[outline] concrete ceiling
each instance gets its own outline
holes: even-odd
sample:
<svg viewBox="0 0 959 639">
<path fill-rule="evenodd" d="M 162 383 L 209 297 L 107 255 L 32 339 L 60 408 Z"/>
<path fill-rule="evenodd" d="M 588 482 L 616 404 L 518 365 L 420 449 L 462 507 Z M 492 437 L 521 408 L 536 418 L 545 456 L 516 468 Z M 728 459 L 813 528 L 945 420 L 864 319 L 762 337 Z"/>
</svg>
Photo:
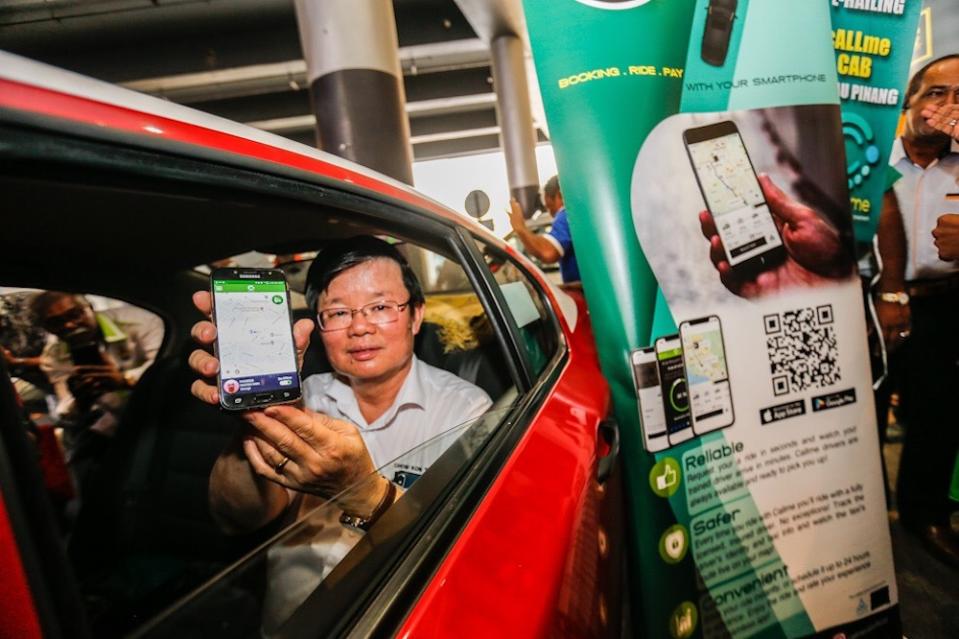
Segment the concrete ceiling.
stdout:
<svg viewBox="0 0 959 639">
<path fill-rule="evenodd" d="M 310 145 L 315 143 L 307 83 L 292 0 L 0 0 L 0 48 L 103 80 L 119 84 L 267 130 Z M 433 158 L 500 148 L 490 65 L 488 39 L 523 29 L 519 0 L 394 0 L 394 6 L 415 159 Z"/>
</svg>

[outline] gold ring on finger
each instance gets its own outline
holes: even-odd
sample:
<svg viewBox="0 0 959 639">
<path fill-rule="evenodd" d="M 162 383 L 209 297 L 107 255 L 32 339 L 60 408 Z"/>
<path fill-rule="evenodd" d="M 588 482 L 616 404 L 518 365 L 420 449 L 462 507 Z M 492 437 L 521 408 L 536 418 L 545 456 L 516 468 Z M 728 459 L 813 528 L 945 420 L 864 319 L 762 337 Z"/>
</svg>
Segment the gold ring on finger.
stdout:
<svg viewBox="0 0 959 639">
<path fill-rule="evenodd" d="M 291 458 L 288 456 L 284 456 L 284 458 L 274 466 L 274 471 L 278 474 L 282 474 L 284 467 L 290 462 Z"/>
</svg>

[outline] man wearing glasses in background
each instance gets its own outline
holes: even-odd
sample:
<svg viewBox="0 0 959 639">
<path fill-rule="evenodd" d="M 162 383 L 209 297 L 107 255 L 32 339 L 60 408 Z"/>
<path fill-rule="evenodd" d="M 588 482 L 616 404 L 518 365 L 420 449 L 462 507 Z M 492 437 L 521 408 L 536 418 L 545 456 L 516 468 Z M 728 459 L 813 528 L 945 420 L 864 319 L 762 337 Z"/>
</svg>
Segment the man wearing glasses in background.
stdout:
<svg viewBox="0 0 959 639">
<path fill-rule="evenodd" d="M 419 282 L 405 259 L 392 245 L 371 236 L 358 236 L 325 249 L 316 258 L 308 273 L 307 302 L 316 312 L 320 335 L 333 372 L 313 375 L 303 380 L 304 405 L 274 406 L 242 414 L 251 427 L 239 442 L 220 456 L 211 474 L 210 503 L 219 524 L 227 531 L 238 533 L 255 530 L 283 515 L 291 521 L 368 476 L 388 462 L 432 438 L 485 412 L 492 402 L 483 390 L 452 374 L 418 360 L 413 352 L 414 338 L 422 325 L 425 299 Z M 379 477 L 338 498 L 337 504 L 343 511 L 342 523 L 365 529 L 396 500 L 398 489 L 407 487 L 442 451 L 440 446 L 426 446 L 418 469 L 394 464 Z M 190 356 L 191 367 L 206 378 L 215 375 L 218 363 L 211 354 L 199 349 Z M 300 358 L 308 345 L 314 323 L 301 319 L 293 328 Z M 195 324 L 192 335 L 203 345 L 213 344 L 216 329 L 208 320 Z M 198 379 L 191 390 L 198 398 L 215 405 L 218 399 L 216 387 Z M 208 316 L 210 311 L 209 292 L 194 294 L 195 305 Z"/>
</svg>

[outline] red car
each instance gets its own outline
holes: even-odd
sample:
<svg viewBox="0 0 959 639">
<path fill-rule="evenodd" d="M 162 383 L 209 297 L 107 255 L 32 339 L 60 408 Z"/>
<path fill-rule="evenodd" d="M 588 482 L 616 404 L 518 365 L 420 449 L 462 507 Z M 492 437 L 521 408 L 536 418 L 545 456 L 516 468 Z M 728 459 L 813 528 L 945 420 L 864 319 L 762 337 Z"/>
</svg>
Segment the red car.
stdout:
<svg viewBox="0 0 959 639">
<path fill-rule="evenodd" d="M 616 463 L 618 436 L 581 293 L 553 288 L 536 267 L 478 224 L 385 177 L 288 140 L 0 52 L 0 154 L 4 227 L 0 240 L 0 470 L 0 635 L 17 637 L 106 636 L 453 636 L 463 637 L 618 636 L 628 632 L 621 489 Z M 208 513 L 207 484 L 212 463 L 238 427 L 237 418 L 190 396 L 189 329 L 198 318 L 190 293 L 208 288 L 209 264 L 266 262 L 276 256 L 298 256 L 285 266 L 293 290 L 301 288 L 306 258 L 332 241 L 362 233 L 391 237 L 415 266 L 427 292 L 427 322 L 416 343 L 417 356 L 483 386 L 495 403 L 484 417 L 455 428 L 455 441 L 320 583 L 300 582 L 295 605 L 281 624 L 266 629 L 263 612 L 277 589 L 270 579 L 270 563 L 279 551 L 309 546 L 311 523 L 326 507 L 289 526 L 233 537 L 221 532 Z M 91 439 L 79 425 L 101 422 L 62 390 L 72 363 L 37 319 L 35 289 L 77 292 L 88 300 L 106 336 L 141 366 L 109 430 Z M 295 293 L 294 314 L 310 314 Z"/>
</svg>

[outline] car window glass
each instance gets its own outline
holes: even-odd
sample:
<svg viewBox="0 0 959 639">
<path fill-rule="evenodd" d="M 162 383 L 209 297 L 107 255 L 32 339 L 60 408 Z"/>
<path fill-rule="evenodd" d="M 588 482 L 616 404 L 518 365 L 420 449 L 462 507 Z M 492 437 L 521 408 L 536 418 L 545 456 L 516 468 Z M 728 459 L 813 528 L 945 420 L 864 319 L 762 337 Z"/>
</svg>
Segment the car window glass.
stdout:
<svg viewBox="0 0 959 639">
<path fill-rule="evenodd" d="M 371 534 L 369 538 L 362 532 L 340 523 L 341 511 L 336 503 L 363 489 L 377 478 L 375 473 L 332 500 L 315 499 L 301 518 L 265 544 L 233 565 L 221 578 L 189 595 L 154 621 L 142 634 L 148 637 L 178 637 L 185 631 L 211 639 L 215 637 L 262 637 L 281 636 L 289 620 L 305 606 L 328 607 L 327 594 L 336 582 L 348 577 L 349 561 L 343 561 L 361 542 L 374 546 L 379 538 Z M 451 428 L 379 468 L 378 473 L 393 474 L 394 469 L 419 465 L 424 459 L 435 460 L 449 450 L 463 458 L 470 458 L 478 452 L 518 397 L 515 391 L 504 396 L 494 409 L 477 418 Z M 401 496 L 393 508 L 397 508 L 405 497 Z M 428 470 L 422 481 L 429 481 L 430 475 Z M 336 570 L 341 561 L 345 570 Z M 359 554 L 368 549 L 358 548 Z"/>
<path fill-rule="evenodd" d="M 103 476 L 119 441 L 127 437 L 124 426 L 134 393 L 145 381 L 164 341 L 165 322 L 154 313 L 123 301 L 94 295 L 24 289 L 1 288 L 0 293 L 0 345 L 16 392 L 29 418 L 30 435 L 37 448 L 42 478 L 82 593 L 89 605 L 87 614 L 95 624 L 111 612 L 104 605 L 100 568 L 111 565 L 117 555 L 107 546 L 101 556 L 85 553 L 99 544 L 87 544 L 91 529 L 115 520 L 102 514 L 107 493 L 102 489 L 115 479 Z M 110 544 L 106 534 L 101 542 Z"/>
<path fill-rule="evenodd" d="M 523 328 L 540 319 L 540 315 L 530 292 L 523 282 L 509 282 L 501 284 L 500 288 L 506 301 L 507 305 L 515 320 L 518 327 Z"/>
<path fill-rule="evenodd" d="M 283 530 L 297 518 L 283 517 L 248 533 L 227 534 L 213 517 L 209 503 L 210 469 L 247 427 L 240 417 L 194 399 L 189 390 L 196 377 L 186 361 L 196 346 L 185 333 L 197 316 L 174 317 L 177 333 L 158 359 L 158 352 L 164 337 L 164 323 L 158 316 L 125 302 L 87 295 L 88 316 L 76 308 L 60 309 L 44 322 L 34 318 L 29 305 L 39 291 L 0 288 L 0 342 L 15 358 L 44 357 L 44 368 L 12 367 L 18 388 L 29 409 L 50 423 L 50 441 L 63 452 L 58 482 L 51 482 L 51 497 L 61 521 L 62 538 L 82 600 L 85 615 L 93 636 L 118 636 L 132 632 L 203 583 L 211 579 L 279 533 L 291 540 L 298 533 Z M 480 299 L 459 263 L 438 253 L 422 249 L 412 261 L 427 290 L 424 320 L 414 348 L 419 360 L 477 385 L 502 406 L 510 406 L 517 393 L 503 349 Z M 459 425 L 450 434 L 412 449 L 382 469 L 391 481 L 406 489 L 416 483 L 439 453 L 454 440 L 459 444 L 480 432 Z M 103 362 L 114 362 L 128 386 L 120 390 L 109 386 L 110 376 L 81 389 L 74 378 L 80 367 L 97 367 Z M 219 623 L 235 614 L 232 586 L 218 591 L 205 613 Z M 73 326 L 85 318 L 99 345 L 74 340 Z M 260 581 L 249 609 L 260 616 L 266 604 L 266 581 Z M 55 389 L 61 386 L 83 397 L 70 412 Z M 295 312 L 301 318 L 315 315 L 304 303 Z M 308 258 L 292 263 L 305 274 L 311 262 Z M 328 362 L 315 364 L 311 374 L 330 370 Z M 350 550 L 350 544 L 337 543 L 339 558 Z M 235 579 L 244 583 L 253 573 L 238 574 Z M 407 244 L 402 247 L 407 254 L 418 247 Z M 314 523 L 324 516 L 319 512 L 309 517 Z M 321 342 L 315 332 L 310 346 Z M 188 291 L 181 308 L 188 309 Z M 260 569 L 267 567 L 265 551 Z M 462 406 L 457 420 L 467 414 Z"/>
<path fill-rule="evenodd" d="M 549 360 L 558 348 L 559 338 L 555 325 L 547 312 L 543 293 L 526 272 L 517 265 L 504 253 L 492 246 L 477 241 L 478 246 L 483 255 L 499 286 L 510 312 L 519 328 L 521 338 L 534 373 L 538 375 L 544 370 Z"/>
<path fill-rule="evenodd" d="M 528 252 L 525 246 L 515 233 L 511 231 L 504 238 L 511 247 L 528 258 L 546 274 L 547 278 L 557 284 L 562 283 L 559 267 L 559 262 L 546 263 Z M 539 236 L 544 236 L 550 233 L 554 219 L 552 215 L 545 211 L 541 211 L 527 221 L 527 228 L 533 233 Z"/>
<path fill-rule="evenodd" d="M 312 260 L 316 255 L 317 251 L 278 254 L 249 251 L 243 253 L 215 260 L 208 263 L 196 265 L 193 270 L 208 276 L 215 268 L 245 267 L 252 268 L 278 268 L 284 272 L 290 288 L 290 302 L 293 310 L 306 310 L 306 302 L 303 292 L 305 288 L 305 281 L 308 268 Z"/>
<path fill-rule="evenodd" d="M 420 281 L 426 294 L 437 294 L 461 292 L 472 292 L 472 287 L 464 270 L 457 262 L 446 257 L 409 243 L 401 243 L 397 247 L 410 264 Z"/>
</svg>

